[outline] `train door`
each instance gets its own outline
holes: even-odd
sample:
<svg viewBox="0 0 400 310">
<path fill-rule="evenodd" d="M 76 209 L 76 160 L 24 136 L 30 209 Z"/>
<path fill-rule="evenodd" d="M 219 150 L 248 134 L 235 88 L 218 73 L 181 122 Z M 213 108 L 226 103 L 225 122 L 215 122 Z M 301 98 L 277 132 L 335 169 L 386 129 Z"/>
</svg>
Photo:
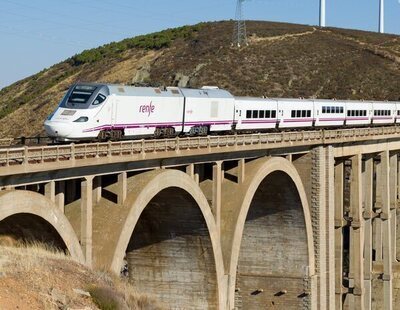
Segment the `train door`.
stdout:
<svg viewBox="0 0 400 310">
<path fill-rule="evenodd" d="M 120 100 L 117 98 L 113 98 L 111 107 L 112 106 L 110 115 L 111 117 L 110 121 L 112 126 L 116 126 L 115 125 L 117 122 L 117 111 L 119 103 Z"/>
</svg>

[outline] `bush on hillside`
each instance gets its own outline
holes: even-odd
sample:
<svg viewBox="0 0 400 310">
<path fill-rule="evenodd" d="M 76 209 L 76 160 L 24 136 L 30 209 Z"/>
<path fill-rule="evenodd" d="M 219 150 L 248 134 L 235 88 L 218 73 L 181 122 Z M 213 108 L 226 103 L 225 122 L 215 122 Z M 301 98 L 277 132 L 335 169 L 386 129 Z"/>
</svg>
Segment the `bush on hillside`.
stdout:
<svg viewBox="0 0 400 310">
<path fill-rule="evenodd" d="M 169 47 L 173 41 L 180 38 L 183 39 L 188 39 L 193 37 L 194 33 L 198 32 L 202 24 L 194 26 L 185 26 L 173 29 L 169 29 L 159 32 L 151 34 L 138 36 L 133 38 L 125 39 L 119 42 L 113 42 L 94 49 L 86 50 L 81 53 L 74 56 L 68 60 L 71 65 L 76 66 L 88 63 L 94 63 L 110 56 L 116 56 L 129 49 L 135 48 L 148 49 L 146 50 L 154 49 L 156 50 Z"/>
</svg>

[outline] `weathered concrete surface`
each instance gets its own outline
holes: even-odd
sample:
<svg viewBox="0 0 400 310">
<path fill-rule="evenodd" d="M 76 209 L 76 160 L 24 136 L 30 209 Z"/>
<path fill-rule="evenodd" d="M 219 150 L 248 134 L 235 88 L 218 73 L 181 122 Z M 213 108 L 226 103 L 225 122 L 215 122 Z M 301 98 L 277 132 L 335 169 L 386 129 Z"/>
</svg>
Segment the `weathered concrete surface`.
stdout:
<svg viewBox="0 0 400 310">
<path fill-rule="evenodd" d="M 104 230 L 94 232 L 94 256 L 102 260 L 95 263 L 110 267 L 112 271 L 119 273 L 123 265 L 123 261 L 126 253 L 130 270 L 130 279 L 139 290 L 143 290 L 158 297 L 171 308 L 211 309 L 216 308 L 222 308 L 225 303 L 225 290 L 222 255 L 220 247 L 219 235 L 208 202 L 194 180 L 184 173 L 176 170 L 156 170 L 131 177 L 128 181 L 131 187 L 123 206 L 116 207 L 110 214 L 110 219 L 115 218 L 115 213 L 122 211 L 126 216 L 123 222 L 113 223 L 109 221 L 103 226 Z M 95 206 L 94 211 L 94 221 L 96 221 L 97 211 Z M 97 247 L 96 243 L 102 243 L 103 247 Z"/>
<path fill-rule="evenodd" d="M 310 217 L 306 195 L 301 180 L 294 167 L 288 160 L 278 157 L 273 158 L 263 158 L 247 163 L 245 173 L 245 181 L 241 184 L 225 180 L 223 184 L 223 190 L 222 229 L 224 233 L 222 240 L 226 272 L 230 274 L 229 289 L 229 309 L 235 301 L 238 306 L 243 309 L 259 309 L 274 305 L 287 308 L 296 309 L 304 307 L 312 307 L 315 303 L 310 298 L 311 283 L 314 275 L 314 255 Z"/>
<path fill-rule="evenodd" d="M 0 226 L 6 224 L 8 220 L 12 217 L 16 219 L 27 220 L 30 215 L 43 219 L 46 223 L 50 224 L 61 238 L 73 259 L 77 260 L 79 262 L 84 263 L 85 260 L 77 237 L 71 225 L 67 219 L 57 206 L 49 199 L 40 194 L 28 191 L 22 191 L 6 191 L 0 192 Z M 15 224 L 19 222 L 15 220 L 11 223 Z M 23 221 L 18 223 L 23 226 Z M 45 226 L 43 229 L 47 229 Z"/>
</svg>

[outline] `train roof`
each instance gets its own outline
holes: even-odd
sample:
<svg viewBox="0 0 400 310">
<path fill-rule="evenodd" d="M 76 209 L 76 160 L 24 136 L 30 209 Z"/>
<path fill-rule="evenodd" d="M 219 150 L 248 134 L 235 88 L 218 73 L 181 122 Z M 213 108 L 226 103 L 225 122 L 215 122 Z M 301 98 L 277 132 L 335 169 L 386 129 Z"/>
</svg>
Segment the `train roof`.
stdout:
<svg viewBox="0 0 400 310">
<path fill-rule="evenodd" d="M 237 100 L 248 101 L 263 101 L 274 102 L 272 101 L 279 102 L 289 102 L 287 103 L 296 102 L 315 102 L 328 103 L 332 105 L 334 105 L 335 102 L 339 104 L 352 103 L 363 103 L 367 104 L 371 103 L 378 104 L 400 104 L 400 101 L 387 101 L 365 100 L 350 100 L 332 99 L 328 99 L 300 98 L 272 98 L 266 97 L 268 98 L 258 97 L 237 97 L 236 95 L 235 99 Z"/>
<path fill-rule="evenodd" d="M 184 88 L 180 88 L 180 89 L 182 93 L 185 97 L 198 98 L 211 98 L 228 99 L 232 99 L 234 98 L 228 91 L 220 89 L 213 88 L 195 89 Z"/>
<path fill-rule="evenodd" d="M 203 89 L 194 89 L 174 87 L 158 88 L 160 87 L 141 87 L 121 85 L 109 84 L 83 83 L 82 84 L 88 85 L 105 86 L 108 88 L 110 95 L 114 94 L 120 96 L 151 96 L 174 97 L 181 97 L 183 96 L 193 98 L 218 98 L 233 99 L 233 97 L 228 91 L 216 88 L 207 87 Z"/>
</svg>

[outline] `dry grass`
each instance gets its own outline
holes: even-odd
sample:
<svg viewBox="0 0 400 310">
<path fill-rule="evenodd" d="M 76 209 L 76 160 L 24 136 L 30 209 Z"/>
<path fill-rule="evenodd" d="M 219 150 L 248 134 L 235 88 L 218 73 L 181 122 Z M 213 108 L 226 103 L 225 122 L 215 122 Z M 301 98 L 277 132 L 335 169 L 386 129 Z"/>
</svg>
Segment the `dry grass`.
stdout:
<svg viewBox="0 0 400 310">
<path fill-rule="evenodd" d="M 139 293 L 131 286 L 123 280 L 103 272 L 92 271 L 77 263 L 63 253 L 42 244 L 36 243 L 27 245 L 21 244 L 17 247 L 0 246 L 0 309 L 4 310 L 13 309 L 72 309 L 89 307 L 91 309 L 146 309 L 150 310 L 163 309 L 154 299 Z M 87 296 L 90 291 L 91 295 Z"/>
</svg>

